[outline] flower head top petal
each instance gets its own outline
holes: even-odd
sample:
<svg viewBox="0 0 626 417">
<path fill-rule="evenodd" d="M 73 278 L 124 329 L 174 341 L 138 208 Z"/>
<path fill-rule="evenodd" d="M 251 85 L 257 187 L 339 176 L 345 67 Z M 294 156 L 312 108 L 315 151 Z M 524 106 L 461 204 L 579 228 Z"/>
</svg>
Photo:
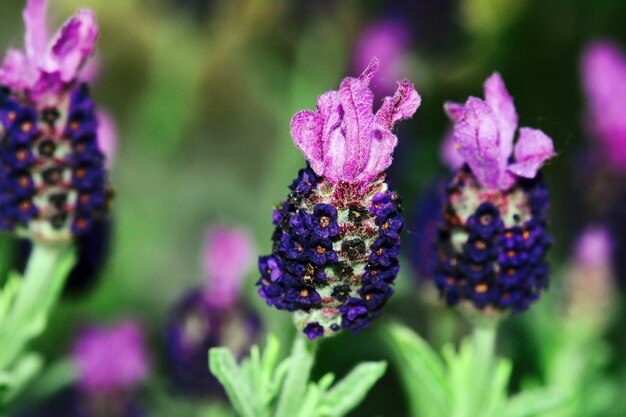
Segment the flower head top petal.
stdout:
<svg viewBox="0 0 626 417">
<path fill-rule="evenodd" d="M 348 77 L 343 80 L 338 91 L 330 91 L 318 97 L 317 111 L 304 110 L 297 113 L 291 123 L 291 130 L 294 141 L 309 163 L 315 173 L 332 183 L 342 182 L 365 184 L 369 183 L 385 170 L 391 164 L 393 151 L 397 143 L 397 138 L 391 131 L 395 123 L 411 117 L 420 105 L 421 99 L 414 87 L 409 81 L 405 80 L 398 83 L 396 93 L 391 97 L 386 97 L 377 113 L 372 112 L 374 96 L 369 84 L 380 63 L 374 58 L 359 78 Z"/>
<path fill-rule="evenodd" d="M 464 105 L 450 102 L 444 104 L 447 114 L 455 124 L 454 131 L 454 139 L 461 155 L 481 185 L 488 189 L 505 191 L 515 185 L 515 177 L 534 178 L 545 161 L 555 155 L 552 140 L 540 130 L 521 127 L 517 143 L 514 148 L 514 139 L 517 128 L 518 117 L 512 100 L 499 73 L 494 73 L 486 82 L 484 86 L 485 100 L 470 96 Z M 509 162 L 512 155 L 515 162 Z"/>
<path fill-rule="evenodd" d="M 73 358 L 78 370 L 80 388 L 86 391 L 103 391 L 107 392 L 131 389 L 135 387 L 147 377 L 149 370 L 148 360 L 141 329 L 137 323 L 131 321 L 127 321 L 111 327 L 91 327 L 84 330 L 77 339 L 73 348 Z"/>
<path fill-rule="evenodd" d="M 34 101 L 40 100 L 45 96 L 50 100 L 55 99 L 53 93 L 57 94 L 66 89 L 76 80 L 80 71 L 94 50 L 98 31 L 95 16 L 91 10 L 80 10 L 64 24 L 53 37 L 49 38 L 46 21 L 47 0 L 29 0 L 23 14 L 26 32 L 25 37 L 24 51 L 12 49 L 8 52 L 0 70 L 0 83 L 7 85 L 10 89 L 23 90 Z"/>
<path fill-rule="evenodd" d="M 624 116 L 626 109 L 626 58 L 617 45 L 607 41 L 598 41 L 588 46 L 584 53 L 582 61 L 583 79 L 583 86 L 587 101 L 588 116 L 587 125 L 590 132 L 598 142 L 601 154 L 612 170 L 621 174 L 626 173 L 626 120 Z"/>
<path fill-rule="evenodd" d="M 203 265 L 206 278 L 205 290 L 208 303 L 217 308 L 225 308 L 234 304 L 239 297 L 242 282 L 253 260 L 253 246 L 252 241 L 248 233 L 239 229 L 230 229 L 216 226 L 207 232 L 203 252 Z"/>
</svg>

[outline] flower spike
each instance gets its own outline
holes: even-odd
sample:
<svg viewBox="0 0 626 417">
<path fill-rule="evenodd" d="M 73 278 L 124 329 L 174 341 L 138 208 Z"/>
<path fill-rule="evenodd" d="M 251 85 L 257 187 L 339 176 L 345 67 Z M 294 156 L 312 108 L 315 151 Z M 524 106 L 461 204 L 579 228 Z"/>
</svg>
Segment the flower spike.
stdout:
<svg viewBox="0 0 626 417">
<path fill-rule="evenodd" d="M 305 110 L 297 113 L 290 124 L 294 141 L 309 163 L 290 186 L 292 192 L 274 212 L 273 253 L 259 259 L 260 279 L 257 283 L 261 297 L 277 309 L 293 312 L 298 327 L 311 339 L 332 334 L 343 328 L 356 333 L 369 326 L 372 319 L 379 316 L 386 302 L 393 292 L 391 286 L 397 274 L 401 231 L 403 224 L 398 197 L 385 182 L 385 170 L 390 165 L 397 138 L 391 130 L 397 122 L 411 117 L 419 106 L 421 99 L 409 81 L 399 81 L 395 95 L 385 98 L 377 114 L 373 110 L 374 94 L 368 86 L 380 63 L 374 58 L 358 78 L 348 77 L 343 80 L 338 91 L 330 91 L 318 97 L 316 111 Z"/>
<path fill-rule="evenodd" d="M 499 74 L 495 73 L 485 82 L 485 100 L 471 96 L 464 105 L 446 102 L 444 109 L 454 124 L 453 142 L 464 165 L 456 169 L 445 190 L 443 206 L 440 211 L 439 234 L 433 253 L 434 276 L 441 295 L 450 306 L 459 304 L 474 309 L 501 312 L 508 310 L 519 312 L 526 309 L 548 285 L 548 268 L 544 258 L 552 240 L 547 230 L 548 192 L 538 173 L 545 160 L 555 155 L 551 139 L 540 130 L 521 127 L 518 142 L 513 146 L 518 117 L 513 102 Z"/>
</svg>

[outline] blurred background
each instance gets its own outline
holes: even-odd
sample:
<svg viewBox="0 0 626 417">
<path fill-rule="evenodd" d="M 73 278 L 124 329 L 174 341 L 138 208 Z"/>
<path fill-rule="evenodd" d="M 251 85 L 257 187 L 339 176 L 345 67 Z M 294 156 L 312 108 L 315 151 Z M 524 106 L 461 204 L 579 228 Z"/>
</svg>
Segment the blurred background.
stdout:
<svg viewBox="0 0 626 417">
<path fill-rule="evenodd" d="M 421 206 L 420 197 L 449 171 L 440 157 L 442 142 L 450 126 L 441 106 L 445 100 L 464 101 L 469 95 L 482 96 L 482 82 L 494 71 L 500 71 L 515 101 L 521 125 L 542 129 L 553 138 L 558 156 L 542 171 L 552 193 L 551 225 L 555 243 L 551 252 L 552 288 L 535 309 L 503 323 L 498 352 L 515 359 L 513 392 L 525 384 L 545 381 L 545 344 L 550 343 L 550 329 L 536 330 L 535 323 L 567 317 L 561 308 L 567 286 L 565 268 L 576 238 L 588 225 L 605 222 L 614 234 L 625 233 L 612 219 L 623 193 L 614 191 L 611 198 L 597 197 L 584 159 L 593 151 L 595 140 L 585 129 L 585 104 L 580 67 L 582 53 L 590 41 L 607 38 L 626 48 L 626 2 L 615 0 L 402 0 L 398 1 L 266 0 L 50 0 L 54 27 L 81 6 L 95 9 L 101 31 L 95 58 L 97 74 L 91 84 L 97 102 L 111 114 L 120 137 L 111 175 L 115 189 L 109 251 L 94 279 L 85 274 L 76 280 L 95 280 L 86 290 L 66 295 L 54 314 L 48 330 L 36 343 L 51 362 L 66 355 L 78 328 L 87 323 L 106 323 L 132 317 L 140 321 L 148 340 L 153 375 L 141 394 L 152 416 L 200 415 L 209 403 L 225 402 L 218 397 L 188 400 L 169 390 L 163 358 L 164 328 L 174 305 L 186 292 L 204 281 L 201 252 L 205 230 L 213 224 L 242 227 L 252 234 L 257 254 L 270 253 L 273 206 L 284 198 L 304 159 L 293 145 L 289 132 L 290 119 L 297 110 L 314 107 L 316 96 L 337 86 L 345 75 L 358 75 L 373 52 L 382 59 L 382 71 L 373 84 L 379 99 L 389 93 L 395 79 L 410 78 L 424 99 L 413 120 L 402 123 L 390 177 L 403 199 L 406 220 L 401 277 L 383 318 L 356 338 L 346 333 L 323 342 L 315 372 L 318 376 L 331 370 L 341 376 L 361 360 L 377 360 L 388 356 L 379 328 L 387 319 L 407 322 L 436 345 L 455 340 L 467 332 L 457 315 L 439 307 L 425 280 L 413 266 L 419 250 L 412 242 L 423 233 L 415 218 Z M 603 348 L 594 353 L 602 364 L 602 379 L 622 387 L 626 381 L 626 363 L 618 353 L 626 349 L 620 297 L 614 303 L 612 320 L 598 336 Z M 407 416 L 407 404 L 392 366 L 353 416 Z M 290 315 L 267 307 L 255 293 L 256 269 L 250 267 L 243 299 L 261 318 L 264 331 L 278 334 L 287 350 L 292 330 Z M 0 46 L 22 46 L 22 0 L 2 0 L 0 7 Z M 626 415 L 626 399 L 611 394 L 610 386 L 599 401 L 608 416 Z M 6 238 L 1 243 L 6 254 L 15 249 L 15 242 Z M 600 213 L 593 207 L 603 202 L 610 207 Z M 620 281 L 610 290 L 621 294 Z"/>
</svg>

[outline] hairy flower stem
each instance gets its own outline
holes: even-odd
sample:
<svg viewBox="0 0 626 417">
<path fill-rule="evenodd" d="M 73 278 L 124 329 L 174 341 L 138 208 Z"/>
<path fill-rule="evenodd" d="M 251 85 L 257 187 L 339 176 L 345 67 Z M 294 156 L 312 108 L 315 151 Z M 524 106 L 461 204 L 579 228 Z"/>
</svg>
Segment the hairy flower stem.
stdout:
<svg viewBox="0 0 626 417">
<path fill-rule="evenodd" d="M 74 256 L 64 256 L 69 249 L 67 245 L 52 245 L 33 243 L 33 247 L 19 291 L 12 305 L 4 323 L 0 325 L 0 340 L 3 340 L 3 345 L 0 351 L 0 371 L 12 365 L 19 356 L 25 345 L 44 330 L 48 314 L 55 304 L 60 294 L 67 276 L 74 263 Z"/>
<path fill-rule="evenodd" d="M 292 417 L 297 415 L 302 405 L 309 379 L 311 370 L 314 362 L 317 349 L 317 342 L 307 340 L 306 336 L 301 332 L 297 332 L 295 338 L 291 351 L 289 369 L 281 391 L 276 411 L 274 417 Z"/>
<path fill-rule="evenodd" d="M 496 322 L 487 323 L 483 322 L 474 323 L 473 330 L 471 337 L 471 342 L 473 346 L 473 368 L 474 382 L 470 387 L 470 391 L 473 398 L 472 407 L 470 407 L 468 417 L 482 417 L 487 415 L 489 405 L 487 399 L 494 375 L 495 367 L 495 351 L 497 328 Z"/>
</svg>

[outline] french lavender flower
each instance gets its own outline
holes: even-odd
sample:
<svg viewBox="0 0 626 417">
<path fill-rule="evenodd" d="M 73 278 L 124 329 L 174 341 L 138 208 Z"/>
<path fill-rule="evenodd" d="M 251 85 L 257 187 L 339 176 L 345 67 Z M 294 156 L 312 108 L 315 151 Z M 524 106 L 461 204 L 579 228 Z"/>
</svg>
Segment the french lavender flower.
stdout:
<svg viewBox="0 0 626 417">
<path fill-rule="evenodd" d="M 82 331 L 75 342 L 72 351 L 72 357 L 78 372 L 78 386 L 74 397 L 76 401 L 72 406 L 72 415 L 90 417 L 137 417 L 145 415 L 136 397 L 136 390 L 147 377 L 149 372 L 149 363 L 141 329 L 137 323 L 132 321 L 126 321 L 109 327 L 91 327 Z"/>
<path fill-rule="evenodd" d="M 391 97 L 386 97 L 377 113 L 373 114 L 373 93 L 368 86 L 379 65 L 375 58 L 359 78 L 344 78 L 338 91 L 330 91 L 318 97 L 317 111 L 304 110 L 297 113 L 291 123 L 291 132 L 295 143 L 308 162 L 308 166 L 300 171 L 298 178 L 290 186 L 291 194 L 275 209 L 273 219 L 275 227 L 272 253 L 259 259 L 261 278 L 257 283 L 261 297 L 271 306 L 294 313 L 296 324 L 311 339 L 349 328 L 354 334 L 367 327 L 372 319 L 380 315 L 382 308 L 393 292 L 391 286 L 399 270 L 400 234 L 403 224 L 398 197 L 385 182 L 385 171 L 392 161 L 392 152 L 398 142 L 391 130 L 395 123 L 411 117 L 419 106 L 421 100 L 413 85 L 406 80 L 398 83 L 396 93 Z"/>
<path fill-rule="evenodd" d="M 0 228 L 38 241 L 52 243 L 69 241 L 73 236 L 88 230 L 94 220 L 106 212 L 109 194 L 105 169 L 105 158 L 98 144 L 98 122 L 95 106 L 86 84 L 79 82 L 80 71 L 93 51 L 98 32 L 94 14 L 88 10 L 80 10 L 62 26 L 50 40 L 46 28 L 47 0 L 29 0 L 23 13 L 26 30 L 24 51 L 10 49 L 0 69 L 0 142 L 0 162 L 2 166 L 0 173 Z"/>
<path fill-rule="evenodd" d="M 587 125 L 590 135 L 594 138 L 604 165 L 608 167 L 612 172 L 621 176 L 626 174 L 626 120 L 624 116 L 626 109 L 626 58 L 622 52 L 615 44 L 605 41 L 599 41 L 587 46 L 582 59 L 583 86 L 587 101 Z"/>
<path fill-rule="evenodd" d="M 612 254 L 614 249 L 613 240 L 608 230 L 602 226 L 593 226 L 588 228 L 579 236 L 574 249 L 573 258 L 570 262 L 565 278 L 565 297 L 566 316 L 571 325 L 580 330 L 584 329 L 594 332 L 600 332 L 606 328 L 616 304 L 615 294 L 615 275 L 612 263 Z"/>
<path fill-rule="evenodd" d="M 538 172 L 545 160 L 555 155 L 551 139 L 538 129 L 520 128 L 517 144 L 513 145 L 517 124 L 517 115 L 513 102 L 499 74 L 495 73 L 485 83 L 485 100 L 471 96 L 464 105 L 450 102 L 444 106 L 454 124 L 454 139 L 459 152 L 467 165 L 455 171 L 446 188 L 438 240 L 436 244 L 434 265 L 435 282 L 449 306 L 461 303 L 480 309 L 523 311 L 539 297 L 540 291 L 548 286 L 548 268 L 544 259 L 551 240 L 547 230 L 548 191 Z"/>
<path fill-rule="evenodd" d="M 198 396 L 222 395 L 223 391 L 219 383 L 209 371 L 207 364 L 207 351 L 211 348 L 219 346 L 228 346 L 237 357 L 242 357 L 259 336 L 260 324 L 258 317 L 239 302 L 241 286 L 253 260 L 254 249 L 250 236 L 242 230 L 223 228 L 212 228 L 207 232 L 203 249 L 203 266 L 205 277 L 205 286 L 190 291 L 175 306 L 166 330 L 166 354 L 172 380 L 177 391 L 183 394 Z"/>
</svg>

